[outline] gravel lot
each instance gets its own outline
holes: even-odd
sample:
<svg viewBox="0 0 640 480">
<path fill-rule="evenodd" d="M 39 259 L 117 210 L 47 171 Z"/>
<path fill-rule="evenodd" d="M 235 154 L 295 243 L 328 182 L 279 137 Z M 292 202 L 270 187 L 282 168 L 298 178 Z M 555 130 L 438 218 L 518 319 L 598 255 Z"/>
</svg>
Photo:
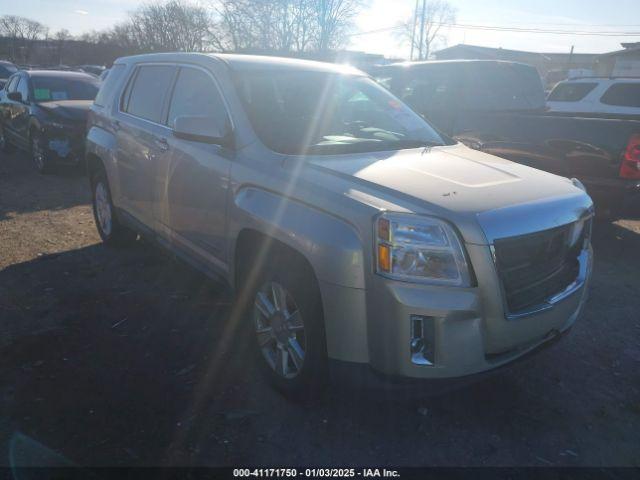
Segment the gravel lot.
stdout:
<svg viewBox="0 0 640 480">
<path fill-rule="evenodd" d="M 594 241 L 596 256 L 595 276 L 586 313 L 568 338 L 525 363 L 465 389 L 437 397 L 407 398 L 382 393 L 363 397 L 335 389 L 312 405 L 291 404 L 269 389 L 248 366 L 241 342 L 233 342 L 227 329 L 231 297 L 226 290 L 142 242 L 127 250 L 108 250 L 100 244 L 93 224 L 86 178 L 70 170 L 50 177 L 34 174 L 24 154 L 0 157 L 0 464 L 8 464 L 11 443 L 17 460 L 44 454 L 45 446 L 78 465 L 388 465 L 539 465 L 640 466 L 640 222 L 597 223 Z"/>
</svg>

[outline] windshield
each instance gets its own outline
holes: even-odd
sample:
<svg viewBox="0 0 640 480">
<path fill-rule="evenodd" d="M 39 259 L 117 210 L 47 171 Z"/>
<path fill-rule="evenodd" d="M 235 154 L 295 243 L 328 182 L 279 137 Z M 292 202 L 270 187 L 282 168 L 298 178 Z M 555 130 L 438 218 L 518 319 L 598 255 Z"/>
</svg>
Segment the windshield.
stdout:
<svg viewBox="0 0 640 480">
<path fill-rule="evenodd" d="M 98 79 L 91 78 L 77 77 L 72 78 L 66 77 L 54 77 L 32 76 L 33 95 L 36 102 L 41 102 L 61 100 L 93 100 L 98 92 L 99 83 Z"/>
<path fill-rule="evenodd" d="M 267 147 L 277 152 L 287 154 L 330 154 L 392 150 L 446 144 L 445 140 L 419 116 L 388 92 L 366 77 L 319 72 L 247 72 L 236 77 L 237 88 L 251 123 L 258 136 Z"/>
</svg>

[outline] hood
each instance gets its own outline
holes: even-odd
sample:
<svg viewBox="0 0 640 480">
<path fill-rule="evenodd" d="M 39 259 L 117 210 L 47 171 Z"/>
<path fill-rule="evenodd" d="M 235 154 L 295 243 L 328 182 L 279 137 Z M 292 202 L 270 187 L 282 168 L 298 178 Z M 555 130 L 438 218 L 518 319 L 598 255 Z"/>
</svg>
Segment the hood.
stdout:
<svg viewBox="0 0 640 480">
<path fill-rule="evenodd" d="M 38 103 L 38 106 L 49 113 L 66 120 L 81 122 L 86 121 L 88 113 L 93 102 L 92 100 L 61 100 L 59 101 L 50 101 Z"/>
<path fill-rule="evenodd" d="M 551 174 L 468 148 L 460 143 L 452 146 L 435 147 L 422 150 L 406 150 L 394 153 L 389 156 L 389 152 L 353 157 L 314 157 L 312 162 L 314 166 L 341 176 L 347 176 L 364 187 L 373 186 L 383 190 L 381 198 L 400 205 L 403 197 L 415 205 L 415 200 L 422 201 L 426 212 L 446 218 L 461 226 L 469 223 L 482 224 L 484 219 L 489 219 L 483 227 L 484 235 L 480 236 L 471 232 L 462 232 L 466 241 L 473 243 L 485 243 L 496 237 L 494 233 L 502 218 L 511 222 L 512 228 L 501 226 L 500 235 L 504 236 L 528 233 L 570 222 L 592 203 L 589 197 L 568 179 Z M 530 215 L 535 213 L 538 220 L 535 225 L 527 226 L 527 217 L 522 218 L 515 212 Z M 367 196 L 371 197 L 371 190 L 367 188 Z"/>
</svg>

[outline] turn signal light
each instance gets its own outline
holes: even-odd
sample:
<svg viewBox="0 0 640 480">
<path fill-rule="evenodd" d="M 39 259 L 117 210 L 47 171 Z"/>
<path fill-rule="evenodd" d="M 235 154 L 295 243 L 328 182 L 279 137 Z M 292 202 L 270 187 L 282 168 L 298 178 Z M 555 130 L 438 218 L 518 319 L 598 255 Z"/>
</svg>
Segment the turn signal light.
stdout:
<svg viewBox="0 0 640 480">
<path fill-rule="evenodd" d="M 391 272 L 391 260 L 390 247 L 381 243 L 378 247 L 378 266 L 379 270 L 386 272 Z"/>
</svg>

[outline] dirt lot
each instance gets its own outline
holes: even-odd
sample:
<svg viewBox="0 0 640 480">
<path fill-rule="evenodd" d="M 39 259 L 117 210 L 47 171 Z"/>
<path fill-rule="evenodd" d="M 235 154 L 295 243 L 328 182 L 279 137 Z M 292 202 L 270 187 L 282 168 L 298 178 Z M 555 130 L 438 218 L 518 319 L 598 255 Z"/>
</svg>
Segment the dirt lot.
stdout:
<svg viewBox="0 0 640 480">
<path fill-rule="evenodd" d="M 0 449 L 0 464 L 8 464 L 10 453 L 15 459 L 42 458 L 45 446 L 79 465 L 365 465 L 555 465 L 640 466 L 640 222 L 625 221 L 597 225 L 595 233 L 596 270 L 586 315 L 559 345 L 512 369 L 466 389 L 437 397 L 404 398 L 384 393 L 362 397 L 336 390 L 309 406 L 291 404 L 269 389 L 247 365 L 245 351 L 230 340 L 225 321 L 230 311 L 230 294 L 221 287 L 144 243 L 125 250 L 108 250 L 98 242 L 89 205 L 87 180 L 73 171 L 45 177 L 33 173 L 23 154 L 0 157 Z"/>
</svg>

